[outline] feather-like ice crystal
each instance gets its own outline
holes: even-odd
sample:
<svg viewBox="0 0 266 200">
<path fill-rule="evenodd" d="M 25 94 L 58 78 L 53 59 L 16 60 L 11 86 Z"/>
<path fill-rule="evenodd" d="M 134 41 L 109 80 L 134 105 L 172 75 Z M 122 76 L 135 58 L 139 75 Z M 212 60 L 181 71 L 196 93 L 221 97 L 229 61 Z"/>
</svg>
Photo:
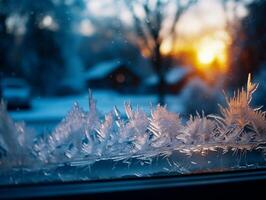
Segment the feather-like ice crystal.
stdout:
<svg viewBox="0 0 266 200">
<path fill-rule="evenodd" d="M 258 89 L 258 84 L 253 84 L 249 75 L 246 89 L 239 90 L 232 98 L 226 97 L 226 107 L 220 106 L 221 115 L 206 115 L 202 113 L 192 117 L 184 124 L 178 114 L 169 112 L 167 108 L 159 105 L 151 111 L 150 115 L 138 108 L 134 110 L 130 104 L 125 103 L 126 118 L 121 116 L 120 112 L 116 107 L 103 117 L 99 113 L 96 107 L 96 103 L 89 90 L 89 112 L 85 111 L 76 103 L 66 116 L 56 127 L 52 132 L 34 138 L 34 130 L 29 129 L 22 123 L 15 123 L 9 116 L 2 101 L 0 105 L 0 167 L 3 172 L 2 176 L 13 176 L 13 169 L 25 169 L 36 172 L 44 170 L 43 174 L 51 179 L 72 180 L 80 179 L 107 178 L 113 173 L 114 177 L 137 174 L 146 175 L 164 172 L 188 173 L 189 171 L 198 170 L 210 165 L 210 158 L 200 159 L 198 153 L 211 152 L 228 152 L 230 148 L 235 152 L 239 150 L 263 150 L 266 139 L 266 114 L 259 108 L 251 108 L 252 94 Z M 25 182 L 25 180 L 18 178 L 8 178 L 8 182 Z M 78 175 L 70 170 L 71 166 L 79 166 Z M 188 154 L 198 161 L 189 161 Z M 138 168 L 145 165 L 145 168 Z M 39 180 L 46 180 L 44 177 Z M 232 167 L 229 163 L 228 168 Z"/>
</svg>

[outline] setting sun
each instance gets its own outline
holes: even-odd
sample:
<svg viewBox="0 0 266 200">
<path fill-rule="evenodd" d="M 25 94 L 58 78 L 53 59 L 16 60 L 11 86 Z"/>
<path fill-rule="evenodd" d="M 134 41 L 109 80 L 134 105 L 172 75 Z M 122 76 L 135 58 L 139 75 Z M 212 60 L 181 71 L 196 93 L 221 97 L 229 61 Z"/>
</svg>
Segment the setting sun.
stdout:
<svg viewBox="0 0 266 200">
<path fill-rule="evenodd" d="M 211 48 L 205 47 L 204 49 L 200 49 L 197 55 L 197 59 L 198 59 L 200 63 L 205 65 L 210 64 L 214 61 L 216 56 L 214 52 L 213 52 Z"/>
<path fill-rule="evenodd" d="M 203 70 L 207 68 L 214 67 L 221 70 L 222 71 L 226 71 L 227 50 L 227 46 L 226 41 L 225 41 L 221 39 L 210 36 L 207 36 L 200 40 L 196 46 L 196 50 L 197 68 L 201 70 Z"/>
</svg>

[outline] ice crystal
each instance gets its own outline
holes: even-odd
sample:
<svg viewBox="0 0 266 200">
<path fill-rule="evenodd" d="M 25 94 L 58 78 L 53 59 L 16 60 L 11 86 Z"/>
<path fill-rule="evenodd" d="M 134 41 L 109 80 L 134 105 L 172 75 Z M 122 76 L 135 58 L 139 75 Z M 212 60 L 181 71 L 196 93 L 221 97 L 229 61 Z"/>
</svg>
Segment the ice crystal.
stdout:
<svg viewBox="0 0 266 200">
<path fill-rule="evenodd" d="M 193 144 L 191 145 L 214 143 L 216 138 L 215 137 L 215 131 L 217 127 L 217 126 L 214 121 L 211 120 L 204 116 L 204 114 L 202 114 L 202 118 L 198 113 L 197 116 L 191 116 L 184 129 L 182 134 L 185 139 L 184 140 L 186 144 Z"/>
<path fill-rule="evenodd" d="M 165 107 L 158 105 L 155 111 L 152 111 L 150 120 L 149 129 L 154 135 L 155 136 L 154 143 L 155 147 L 159 147 L 163 145 L 170 145 L 177 142 L 178 139 L 182 140 L 182 138 L 177 136 L 181 134 L 180 129 L 181 131 L 182 127 L 179 116 L 174 113 L 171 113 L 167 111 Z"/>
<path fill-rule="evenodd" d="M 91 132 L 95 129 L 99 122 L 98 119 L 98 113 L 96 108 L 96 104 L 92 96 L 90 91 L 89 94 L 89 112 L 85 112 L 76 102 L 70 112 L 67 115 L 56 127 L 52 133 L 45 136 L 39 139 L 34 146 L 34 152 L 39 156 L 37 156 L 41 161 L 46 162 L 53 161 L 51 162 L 64 161 L 89 153 L 92 153 L 92 147 L 88 145 L 92 145 L 93 136 Z"/>
<path fill-rule="evenodd" d="M 266 114 L 259 108 L 254 108 L 250 105 L 253 93 L 257 90 L 259 84 L 253 84 L 249 75 L 246 89 L 239 90 L 232 98 L 226 97 L 226 107 L 220 106 L 221 115 L 205 115 L 204 113 L 193 116 L 184 124 L 178 114 L 169 112 L 165 106 L 158 106 L 152 110 L 150 115 L 138 108 L 134 110 L 128 102 L 124 106 L 126 117 L 122 117 L 120 112 L 116 107 L 110 112 L 103 116 L 97 111 L 96 102 L 89 90 L 89 112 L 85 111 L 76 103 L 65 117 L 51 133 L 46 133 L 41 136 L 34 136 L 34 131 L 28 128 L 22 123 L 16 123 L 9 117 L 3 101 L 0 105 L 0 168 L 6 172 L 18 168 L 26 168 L 31 171 L 50 169 L 55 170 L 43 173 L 51 179 L 73 180 L 80 179 L 92 179 L 97 173 L 98 178 L 106 178 L 110 173 L 110 166 L 112 166 L 112 173 L 120 173 L 112 176 L 118 177 L 135 174 L 145 175 L 164 172 L 187 173 L 192 170 L 206 169 L 212 161 L 198 158 L 198 152 L 205 156 L 207 152 L 217 152 L 221 151 L 226 154 L 231 148 L 234 152 L 238 150 L 265 150 L 266 132 Z M 79 177 L 68 176 L 64 166 L 79 166 L 89 170 L 79 171 Z M 190 160 L 186 163 L 187 155 L 194 156 L 195 161 Z M 135 171 L 128 171 L 128 166 L 136 167 Z M 139 170 L 139 166 L 147 166 Z M 107 172 L 104 166 L 109 166 Z M 149 167 L 154 162 L 153 167 Z M 229 163 L 227 167 L 232 167 Z M 115 168 L 120 169 L 115 172 Z M 126 167 L 118 168 L 125 165 Z"/>
<path fill-rule="evenodd" d="M 34 132 L 33 130 L 26 127 L 24 123 L 15 123 L 9 116 L 7 112 L 6 107 L 3 101 L 1 101 L 0 106 L 0 166 L 3 168 L 15 166 L 28 165 L 32 160 L 31 154 L 33 142 L 33 138 Z"/>
<path fill-rule="evenodd" d="M 251 76 L 249 73 L 246 91 L 243 87 L 241 91 L 239 91 L 231 98 L 226 97 L 227 107 L 221 107 L 222 118 L 216 118 L 220 120 L 221 135 L 226 142 L 236 142 L 234 143 L 243 142 L 247 143 L 255 141 L 265 140 L 266 126 L 266 117 L 265 112 L 261 111 L 261 108 L 252 108 L 250 105 L 252 98 L 252 94 L 258 89 L 258 84 L 253 84 L 251 81 Z"/>
</svg>

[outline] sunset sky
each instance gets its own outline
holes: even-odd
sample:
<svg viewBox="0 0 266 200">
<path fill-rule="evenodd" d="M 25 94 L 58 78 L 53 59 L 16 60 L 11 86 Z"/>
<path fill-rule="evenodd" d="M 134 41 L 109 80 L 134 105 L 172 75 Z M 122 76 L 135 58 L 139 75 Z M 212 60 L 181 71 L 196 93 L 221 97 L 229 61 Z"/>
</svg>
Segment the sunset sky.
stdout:
<svg viewBox="0 0 266 200">
<path fill-rule="evenodd" d="M 226 70 L 227 54 L 227 49 L 231 41 L 230 35 L 226 27 L 226 20 L 234 20 L 232 9 L 234 7 L 233 3 L 229 3 L 227 12 L 224 10 L 220 0 L 199 0 L 198 3 L 189 8 L 181 17 L 176 27 L 178 38 L 177 42 L 173 42 L 166 34 L 162 41 L 161 52 L 166 55 L 169 54 L 177 54 L 184 51 L 189 51 L 194 53 L 197 61 L 198 67 L 205 70 L 214 62 L 220 66 L 224 66 L 220 69 L 224 71 Z M 132 16 L 128 9 L 121 3 L 123 1 L 111 0 L 106 0 L 102 1 L 94 0 L 88 0 L 87 7 L 88 15 L 93 15 L 99 17 L 107 17 L 118 16 L 128 26 L 132 25 Z M 80 30 L 82 34 L 89 35 L 94 33 L 95 28 L 87 19 L 81 22 Z M 235 15 L 241 18 L 248 14 L 246 8 L 245 10 L 244 2 L 249 0 L 243 0 L 237 7 L 235 11 Z M 175 5 L 174 1 L 169 1 L 169 6 L 163 11 L 170 14 L 175 12 Z M 140 8 L 136 6 L 136 13 L 145 20 L 143 12 Z M 165 25 L 167 26 L 167 19 Z"/>
<path fill-rule="evenodd" d="M 223 8 L 221 4 L 221 0 L 199 0 L 199 2 L 190 8 L 181 18 L 179 22 L 177 27 L 179 32 L 182 36 L 196 36 L 202 33 L 207 30 L 211 29 L 223 29 L 225 25 L 225 14 Z M 89 14 L 97 16 L 105 16 L 103 17 L 109 16 L 120 15 L 120 16 L 124 22 L 130 23 L 131 19 L 131 15 L 127 9 L 123 8 L 121 1 L 117 0 L 106 0 L 102 1 L 94 0 L 89 0 L 87 4 L 88 12 Z M 242 4 L 240 4 L 237 9 L 237 14 L 240 16 L 245 16 L 247 12 Z M 167 12 L 171 12 L 173 7 L 171 4 L 172 3 L 170 0 L 170 6 Z M 139 9 L 136 7 L 138 14 L 142 15 L 141 9 Z M 121 12 L 117 13 L 119 7 Z"/>
</svg>

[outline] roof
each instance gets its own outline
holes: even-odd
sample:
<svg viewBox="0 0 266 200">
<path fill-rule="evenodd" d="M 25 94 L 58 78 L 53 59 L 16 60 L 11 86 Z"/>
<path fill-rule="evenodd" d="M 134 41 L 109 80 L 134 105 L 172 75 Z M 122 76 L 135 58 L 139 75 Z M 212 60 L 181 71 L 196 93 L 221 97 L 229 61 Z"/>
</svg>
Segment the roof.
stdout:
<svg viewBox="0 0 266 200">
<path fill-rule="evenodd" d="M 167 72 L 165 77 L 166 83 L 171 84 L 173 84 L 179 82 L 182 78 L 188 74 L 190 70 L 188 68 L 182 67 L 175 67 Z M 145 84 L 148 85 L 154 85 L 158 84 L 159 80 L 157 75 L 153 74 L 155 75 L 153 75 L 146 79 Z"/>
<path fill-rule="evenodd" d="M 111 60 L 113 61 L 108 61 L 102 62 L 87 70 L 84 74 L 85 79 L 89 80 L 92 79 L 99 79 L 103 78 L 110 73 L 116 69 L 120 67 L 121 67 L 122 63 L 118 60 Z"/>
</svg>

